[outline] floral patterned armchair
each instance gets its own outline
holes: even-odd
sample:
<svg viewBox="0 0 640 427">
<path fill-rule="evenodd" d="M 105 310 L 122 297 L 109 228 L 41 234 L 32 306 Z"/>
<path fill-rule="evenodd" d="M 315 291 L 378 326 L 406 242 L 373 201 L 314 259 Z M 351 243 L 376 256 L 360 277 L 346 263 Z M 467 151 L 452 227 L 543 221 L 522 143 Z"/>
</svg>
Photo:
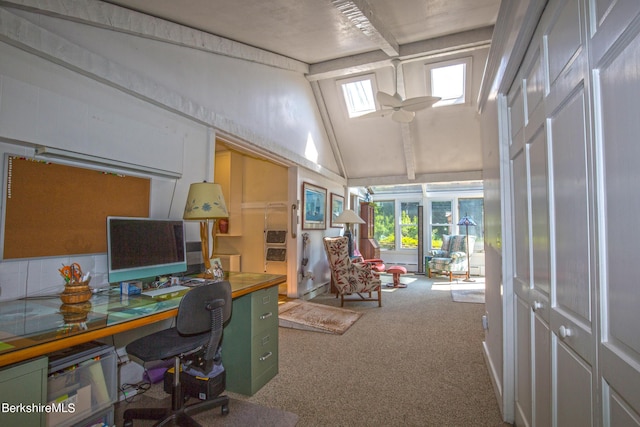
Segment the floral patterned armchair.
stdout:
<svg viewBox="0 0 640 427">
<path fill-rule="evenodd" d="M 362 262 L 360 258 L 350 259 L 348 253 L 348 238 L 343 236 L 341 237 L 325 237 L 323 240 L 325 249 L 329 263 L 333 284 L 337 290 L 341 298 L 341 306 L 344 306 L 344 296 L 348 295 L 356 294 L 361 298 L 356 301 L 378 301 L 378 307 L 382 306 L 381 296 L 382 292 L 381 287 L 381 281 L 379 276 L 372 268 L 371 264 Z M 372 292 L 377 292 L 377 298 L 372 297 Z M 368 293 L 368 297 L 363 296 Z"/>
<path fill-rule="evenodd" d="M 428 276 L 430 277 L 434 274 L 441 274 L 448 275 L 451 282 L 453 275 L 463 275 L 469 278 L 467 255 L 467 235 L 444 235 L 441 249 L 431 250 L 430 253 L 431 259 L 428 263 Z M 477 236 L 468 235 L 469 247 L 469 257 L 473 252 L 474 244 Z"/>
</svg>

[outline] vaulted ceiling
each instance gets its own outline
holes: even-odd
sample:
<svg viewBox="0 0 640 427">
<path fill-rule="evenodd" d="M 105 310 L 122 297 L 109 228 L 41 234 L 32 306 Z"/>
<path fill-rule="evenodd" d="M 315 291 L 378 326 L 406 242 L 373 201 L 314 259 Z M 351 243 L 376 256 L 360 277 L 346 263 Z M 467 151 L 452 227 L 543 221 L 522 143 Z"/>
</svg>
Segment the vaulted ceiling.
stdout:
<svg viewBox="0 0 640 427">
<path fill-rule="evenodd" d="M 109 2 L 271 52 L 303 63 L 339 167 L 338 173 L 347 178 L 350 185 L 377 185 L 479 179 L 482 167 L 480 139 L 475 101 L 501 0 L 215 0 L 192 0 L 187 2 L 171 0 L 109 0 Z M 388 117 L 349 119 L 337 82 L 347 77 L 373 73 L 379 90 L 392 94 L 396 91 L 405 98 L 427 95 L 425 64 L 467 57 L 472 59 L 471 101 L 465 105 L 421 110 L 410 123 L 398 123 Z M 397 77 L 392 66 L 392 59 L 399 60 Z"/>
</svg>

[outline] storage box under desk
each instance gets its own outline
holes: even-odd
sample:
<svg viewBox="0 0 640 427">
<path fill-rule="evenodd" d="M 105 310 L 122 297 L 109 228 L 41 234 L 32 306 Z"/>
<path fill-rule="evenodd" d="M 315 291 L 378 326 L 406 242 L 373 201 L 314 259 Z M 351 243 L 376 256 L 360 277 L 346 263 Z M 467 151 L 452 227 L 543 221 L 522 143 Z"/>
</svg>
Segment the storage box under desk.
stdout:
<svg viewBox="0 0 640 427">
<path fill-rule="evenodd" d="M 112 347 L 95 343 L 88 343 L 83 345 L 52 354 L 50 358 L 47 391 L 47 401 L 53 407 L 53 411 L 47 414 L 47 426 L 68 426 L 73 425 L 96 413 L 112 406 L 116 399 L 117 383 L 117 371 L 116 354 Z"/>
</svg>

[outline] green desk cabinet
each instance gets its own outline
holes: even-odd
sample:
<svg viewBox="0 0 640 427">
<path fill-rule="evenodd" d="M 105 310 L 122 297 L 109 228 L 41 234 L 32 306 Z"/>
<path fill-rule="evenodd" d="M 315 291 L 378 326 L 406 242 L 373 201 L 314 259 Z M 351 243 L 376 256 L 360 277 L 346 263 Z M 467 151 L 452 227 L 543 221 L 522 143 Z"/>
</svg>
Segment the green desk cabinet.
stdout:
<svg viewBox="0 0 640 427">
<path fill-rule="evenodd" d="M 13 365 L 0 370 L 0 403 L 10 405 L 46 405 L 47 388 L 48 360 L 46 356 L 36 359 Z M 0 426 L 46 426 L 46 411 L 37 409 L 30 412 L 28 410 L 0 411 Z"/>
<path fill-rule="evenodd" d="M 225 328 L 222 345 L 222 354 L 223 362 L 226 372 L 226 389 L 231 392 L 247 395 L 253 395 L 278 373 L 278 286 L 268 288 L 256 291 L 233 300 L 233 307 L 231 320 Z"/>
</svg>

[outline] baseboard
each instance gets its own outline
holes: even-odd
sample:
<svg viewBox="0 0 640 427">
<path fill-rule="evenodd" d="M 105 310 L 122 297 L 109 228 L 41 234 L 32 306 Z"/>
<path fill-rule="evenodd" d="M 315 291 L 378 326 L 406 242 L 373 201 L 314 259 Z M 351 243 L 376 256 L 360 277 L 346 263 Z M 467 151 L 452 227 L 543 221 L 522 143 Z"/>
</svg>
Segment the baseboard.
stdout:
<svg viewBox="0 0 640 427">
<path fill-rule="evenodd" d="M 320 285 L 315 288 L 308 291 L 302 294 L 301 299 L 305 300 L 309 300 L 315 298 L 316 296 L 324 294 L 329 292 L 330 290 L 330 282 L 327 282 L 327 283 Z"/>
</svg>

